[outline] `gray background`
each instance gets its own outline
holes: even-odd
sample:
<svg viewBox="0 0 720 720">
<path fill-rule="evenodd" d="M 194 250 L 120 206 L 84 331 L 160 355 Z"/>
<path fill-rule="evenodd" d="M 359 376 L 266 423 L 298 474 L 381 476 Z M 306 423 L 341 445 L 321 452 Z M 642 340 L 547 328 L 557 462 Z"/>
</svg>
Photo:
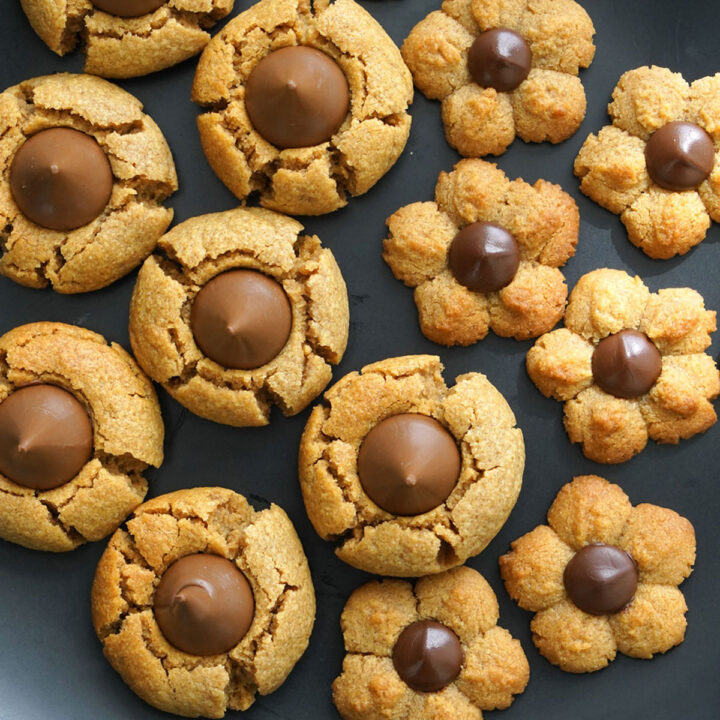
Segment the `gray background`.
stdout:
<svg viewBox="0 0 720 720">
<path fill-rule="evenodd" d="M 388 356 L 423 352 L 441 354 L 448 382 L 461 373 L 477 369 L 487 374 L 508 399 L 524 432 L 528 459 L 522 494 L 507 524 L 484 552 L 468 563 L 483 573 L 499 596 L 502 624 L 520 639 L 531 664 L 531 683 L 510 709 L 487 717 L 598 720 L 634 718 L 711 720 L 720 717 L 720 686 L 717 675 L 720 652 L 720 624 L 715 610 L 720 589 L 717 468 L 720 461 L 716 428 L 675 448 L 651 444 L 639 457 L 619 467 L 592 464 L 569 442 L 562 427 L 560 403 L 542 397 L 524 373 L 524 356 L 531 344 L 491 337 L 468 349 L 446 349 L 428 342 L 419 332 L 411 291 L 395 280 L 380 257 L 385 218 L 403 204 L 431 199 L 438 171 L 449 170 L 459 157 L 444 143 L 439 106 L 417 94 L 412 110 L 414 124 L 408 148 L 393 170 L 369 193 L 331 216 L 306 220 L 306 227 L 335 252 L 351 296 L 351 332 L 348 350 L 334 377 Z M 618 657 L 608 669 L 586 676 L 572 676 L 553 667 L 538 654 L 530 640 L 529 617 L 508 598 L 498 575 L 497 560 L 512 540 L 541 523 L 560 485 L 581 473 L 598 473 L 621 485 L 634 503 L 651 502 L 673 508 L 694 522 L 698 543 L 697 569 L 683 586 L 689 609 L 686 643 L 651 662 Z M 564 270 L 571 288 L 581 274 L 603 265 L 639 274 L 652 289 L 688 285 L 703 293 L 707 307 L 720 310 L 720 287 L 717 281 L 720 230 L 713 225 L 705 242 L 680 260 L 652 261 L 629 243 L 619 219 L 579 194 L 571 163 L 586 136 L 607 123 L 606 103 L 618 78 L 627 69 L 652 62 L 683 72 L 688 81 L 720 70 L 715 2 L 708 0 L 583 0 L 596 25 L 597 59 L 582 76 L 588 97 L 588 114 L 578 134 L 560 146 L 515 144 L 497 162 L 511 177 L 520 176 L 533 183 L 539 176 L 560 184 L 577 199 L 583 221 L 577 253 Z M 318 599 L 317 618 L 309 649 L 280 691 L 259 700 L 244 716 L 252 720 L 336 718 L 329 686 L 340 670 L 343 652 L 338 620 L 347 595 L 370 576 L 343 565 L 316 535 L 305 516 L 296 476 L 297 447 L 308 411 L 290 420 L 276 413 L 268 429 L 232 429 L 193 417 L 160 390 L 160 399 L 167 429 L 166 460 L 161 469 L 150 473 L 150 496 L 189 486 L 222 484 L 245 494 L 259 507 L 273 500 L 288 511 L 303 541 L 313 573 Z M 35 718 L 83 720 L 145 720 L 168 717 L 136 699 L 104 660 L 89 621 L 89 588 L 104 542 L 91 544 L 63 556 L 32 552 L 0 541 L 0 720 Z M 178 167 L 181 189 L 171 200 L 177 222 L 198 214 L 232 208 L 237 202 L 211 172 L 203 156 L 195 127 L 196 110 L 189 98 L 195 63 L 192 59 L 173 69 L 119 84 L 139 97 L 167 136 Z M 86 326 L 128 347 L 127 314 L 134 273 L 102 291 L 74 297 L 27 289 L 0 277 L 0 332 L 30 321 L 55 320 Z M 59 59 L 33 34 L 16 0 L 2 0 L 0 89 L 48 72 L 81 70 L 80 55 Z M 438 0 L 366 0 L 363 4 L 400 44 L 414 24 L 440 4 Z M 248 0 L 237 0 L 235 14 L 249 6 Z M 720 334 L 710 350 L 717 357 Z"/>
</svg>

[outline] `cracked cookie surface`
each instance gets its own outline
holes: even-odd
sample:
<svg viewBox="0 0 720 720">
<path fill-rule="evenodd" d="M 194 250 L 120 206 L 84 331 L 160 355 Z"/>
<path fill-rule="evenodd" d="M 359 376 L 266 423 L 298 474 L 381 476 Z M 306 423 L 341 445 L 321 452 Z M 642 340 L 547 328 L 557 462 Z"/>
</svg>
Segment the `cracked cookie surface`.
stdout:
<svg viewBox="0 0 720 720">
<path fill-rule="evenodd" d="M 287 416 L 298 413 L 318 395 L 331 379 L 331 365 L 340 362 L 347 343 L 349 324 L 348 298 L 344 281 L 330 249 L 322 248 L 318 237 L 301 235 L 301 223 L 265 209 L 240 209 L 193 218 L 177 226 L 159 240 L 158 247 L 163 254 L 152 255 L 141 268 L 131 302 L 130 315 L 130 340 L 139 364 L 177 400 L 193 412 L 214 421 L 237 426 L 257 426 L 269 423 L 271 406 L 276 403 Z M 257 270 L 276 280 L 283 287 L 292 307 L 292 326 L 289 339 L 279 354 L 267 364 L 253 370 L 226 369 L 203 354 L 196 342 L 190 324 L 191 303 L 204 284 L 221 273 L 238 267 Z"/>
<path fill-rule="evenodd" d="M 210 40 L 208 29 L 232 10 L 234 0 L 169 0 L 153 12 L 137 17 L 118 17 L 99 10 L 88 0 L 21 0 L 21 5 L 34 30 L 52 51 L 62 56 L 72 51 L 81 40 L 85 57 L 85 72 L 109 78 L 126 78 L 139 76 L 170 67 L 199 53 Z"/>
<path fill-rule="evenodd" d="M 373 573 L 403 577 L 437 573 L 461 564 L 468 558 L 481 552 L 503 525 L 514 506 L 521 487 L 525 456 L 523 437 L 510 407 L 493 385 L 481 373 L 469 373 L 456 378 L 456 385 L 448 390 L 441 375 L 442 365 L 437 356 L 407 356 L 380 361 L 344 377 L 324 394 L 324 403 L 312 410 L 300 444 L 299 469 L 301 487 L 308 516 L 320 536 L 335 543 L 337 556 L 351 565 Z M 454 490 L 441 505 L 419 516 L 395 516 L 378 507 L 366 494 L 358 477 L 357 458 L 361 443 L 370 430 L 387 417 L 402 413 L 416 413 L 430 416 L 442 424 L 456 440 L 461 454 L 461 472 Z"/>
<path fill-rule="evenodd" d="M 106 286 L 128 273 L 147 257 L 172 220 L 173 212 L 160 204 L 177 189 L 177 177 L 171 153 L 161 131 L 152 119 L 142 111 L 142 104 L 133 96 L 111 83 L 89 75 L 58 74 L 28 80 L 0 93 L 0 273 L 25 286 L 40 288 L 50 285 L 60 293 L 75 293 L 93 291 Z M 24 216 L 13 199 L 9 178 L 13 157 L 29 137 L 43 130 L 59 127 L 71 128 L 87 134 L 98 142 L 109 161 L 113 177 L 112 193 L 104 211 L 90 223 L 71 231 L 58 231 L 40 227 Z"/>
<path fill-rule="evenodd" d="M 193 89 L 193 99 L 208 110 L 197 118 L 201 139 L 209 164 L 227 186 L 240 200 L 257 191 L 263 207 L 295 215 L 316 215 L 333 211 L 347 204 L 347 196 L 364 194 L 391 168 L 405 147 L 412 122 L 406 110 L 413 96 L 412 80 L 397 48 L 381 27 L 364 9 L 351 0 L 262 0 L 235 18 L 208 44 L 199 62 Z M 264 139 L 252 126 L 245 106 L 245 87 L 250 73 L 271 51 L 300 44 L 324 52 L 337 62 L 347 78 L 351 97 L 350 112 L 329 142 L 311 147 L 280 150 Z"/>
<path fill-rule="evenodd" d="M 529 679 L 529 665 L 519 641 L 498 625 L 499 611 L 496 596 L 487 581 L 476 571 L 467 567 L 460 567 L 435 575 L 421 578 L 414 584 L 397 580 L 372 581 L 355 590 L 344 608 L 341 619 L 346 655 L 343 662 L 343 673 L 333 682 L 333 699 L 343 720 L 367 720 L 378 718 L 389 720 L 427 720 L 431 718 L 482 720 L 482 711 L 508 708 L 516 695 L 524 691 Z M 393 664 L 394 648 L 402 631 L 413 623 L 426 620 L 438 621 L 455 633 L 460 642 L 463 655 L 462 667 L 457 678 L 439 691 L 429 692 L 415 691 L 403 681 Z"/>
<path fill-rule="evenodd" d="M 282 509 L 275 505 L 256 512 L 241 494 L 218 487 L 182 490 L 155 498 L 140 506 L 126 525 L 115 533 L 98 565 L 92 591 L 92 621 L 107 660 L 136 694 L 156 708 L 184 716 L 221 718 L 227 710 L 245 710 L 253 704 L 256 694 L 266 695 L 279 688 L 306 649 L 315 619 L 315 596 L 307 560 L 292 523 Z M 226 653 L 200 657 L 180 651 L 166 641 L 153 614 L 153 596 L 163 573 L 175 560 L 196 553 L 216 554 L 234 563 L 251 585 L 255 603 L 255 616 L 248 632 L 236 646 Z"/>
<path fill-rule="evenodd" d="M 85 329 L 60 323 L 41 322 L 18 327 L 0 337 L 0 403 L 19 387 L 39 382 L 55 385 L 71 393 L 87 411 L 93 426 L 93 455 L 74 479 L 54 490 L 40 491 L 21 486 L 0 475 L 0 537 L 33 549 L 61 552 L 72 550 L 87 541 L 97 541 L 114 531 L 145 497 L 148 487 L 142 472 L 149 466 L 159 467 L 162 462 L 164 428 L 157 399 L 152 385 L 127 352 L 117 344 L 108 344 L 102 336 Z"/>
</svg>

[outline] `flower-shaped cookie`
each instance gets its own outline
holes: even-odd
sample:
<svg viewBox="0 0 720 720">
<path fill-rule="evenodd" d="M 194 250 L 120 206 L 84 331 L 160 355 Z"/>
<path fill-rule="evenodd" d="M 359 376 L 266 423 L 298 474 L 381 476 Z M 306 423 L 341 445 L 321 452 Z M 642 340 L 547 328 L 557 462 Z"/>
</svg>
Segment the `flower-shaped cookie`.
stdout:
<svg viewBox="0 0 720 720">
<path fill-rule="evenodd" d="M 687 252 L 704 239 L 712 220 L 720 221 L 720 163 L 716 162 L 720 138 L 720 75 L 701 78 L 688 85 L 681 75 L 664 68 L 654 66 L 634 69 L 623 74 L 613 92 L 608 109 L 613 123 L 587 138 L 575 161 L 575 173 L 581 180 L 581 190 L 601 206 L 620 216 L 631 242 L 652 258 L 663 259 Z"/>
<path fill-rule="evenodd" d="M 460 160 L 451 173 L 441 172 L 436 188 L 435 202 L 420 202 L 405 206 L 388 218 L 389 236 L 385 241 L 383 256 L 397 278 L 413 288 L 422 332 L 430 340 L 445 345 L 469 345 L 485 337 L 491 328 L 498 335 L 520 339 L 535 337 L 551 329 L 561 319 L 567 295 L 565 280 L 559 269 L 574 253 L 578 237 L 579 215 L 575 201 L 559 187 L 541 179 L 531 186 L 519 178 L 511 182 L 495 165 L 482 160 Z"/>
<path fill-rule="evenodd" d="M 682 593 L 677 586 L 690 575 L 695 559 L 695 532 L 690 522 L 672 510 L 650 504 L 633 505 L 621 488 L 597 476 L 580 476 L 562 488 L 548 511 L 548 525 L 542 525 L 512 543 L 510 552 L 499 559 L 500 569 L 508 592 L 522 608 L 536 613 L 531 623 L 534 643 L 545 658 L 567 672 L 583 673 L 599 670 L 615 658 L 617 651 L 632 657 L 648 659 L 681 643 L 684 639 L 687 607 Z"/>
<path fill-rule="evenodd" d="M 442 115 L 447 141 L 463 156 L 501 155 L 518 135 L 526 142 L 562 142 L 577 130 L 585 115 L 586 105 L 585 91 L 578 76 L 579 68 L 589 66 L 594 56 L 594 27 L 585 10 L 573 0 L 517 0 L 501 3 L 478 0 L 444 0 L 441 10 L 432 12 L 415 27 L 403 44 L 402 53 L 412 73 L 416 85 L 427 98 L 442 100 Z"/>
<path fill-rule="evenodd" d="M 516 695 L 523 692 L 529 680 L 529 665 L 519 641 L 498 625 L 499 611 L 496 596 L 482 575 L 469 567 L 460 567 L 437 575 L 420 578 L 414 586 L 408 582 L 396 580 L 373 581 L 355 590 L 344 608 L 341 619 L 346 654 L 342 674 L 333 682 L 333 700 L 343 720 L 425 720 L 429 718 L 461 718 L 465 720 L 482 720 L 482 711 L 508 708 Z"/>
<path fill-rule="evenodd" d="M 714 359 L 703 352 L 710 344 L 710 333 L 716 329 L 716 312 L 705 310 L 703 298 L 694 290 L 687 288 L 669 288 L 652 294 L 639 278 L 618 270 L 599 269 L 581 277 L 572 292 L 565 315 L 565 327 L 541 336 L 527 354 L 527 372 L 544 395 L 564 402 L 565 427 L 572 442 L 581 443 L 585 456 L 603 464 L 624 462 L 644 449 L 649 437 L 661 443 L 676 443 L 708 429 L 718 420 L 711 401 L 720 393 L 720 377 Z"/>
</svg>

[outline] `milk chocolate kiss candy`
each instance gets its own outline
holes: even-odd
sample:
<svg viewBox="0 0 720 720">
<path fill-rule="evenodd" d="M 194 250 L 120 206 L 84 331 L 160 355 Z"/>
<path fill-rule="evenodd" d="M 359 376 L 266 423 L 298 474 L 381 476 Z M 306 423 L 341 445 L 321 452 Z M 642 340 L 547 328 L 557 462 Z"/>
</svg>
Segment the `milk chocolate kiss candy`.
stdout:
<svg viewBox="0 0 720 720">
<path fill-rule="evenodd" d="M 434 692 L 442 689 L 454 681 L 460 673 L 464 659 L 464 655 L 457 635 L 446 626 L 431 620 L 417 621 L 404 629 L 393 648 L 393 662 L 396 670 L 404 682 L 413 689 L 423 692 Z"/>
<path fill-rule="evenodd" d="M 271 53 L 258 63 L 249 76 L 246 86 L 245 104 L 250 120 L 258 133 L 270 143 L 280 148 L 295 148 L 313 146 L 327 142 L 339 128 L 348 113 L 350 96 L 346 77 L 340 67 L 331 57 L 320 51 L 306 46 L 295 46 L 280 49 Z"/>
<path fill-rule="evenodd" d="M 606 392 L 617 397 L 631 399 L 645 394 L 652 388 L 660 375 L 662 368 L 662 358 L 660 352 L 645 334 L 632 330 L 624 330 L 602 339 L 595 349 L 592 358 L 592 371 L 595 382 Z"/>
<path fill-rule="evenodd" d="M 289 300 L 280 284 L 262 273 L 251 270 L 231 270 L 216 276 L 203 287 L 193 301 L 191 312 L 191 328 L 196 341 L 203 353 L 224 367 L 236 369 L 254 369 L 266 364 L 276 357 L 284 347 L 289 337 L 292 325 L 292 312 Z"/>
<path fill-rule="evenodd" d="M 628 553 L 617 547 L 598 543 L 585 546 L 577 552 L 567 565 L 564 572 L 564 585 L 571 600 L 580 610 L 593 615 L 605 615 L 620 611 L 631 602 L 637 589 L 638 575 L 635 563 Z"/>
<path fill-rule="evenodd" d="M 482 87 L 495 89 L 502 92 L 508 92 L 517 88 L 527 77 L 531 68 L 532 55 L 528 44 L 522 36 L 512 30 L 501 28 L 496 28 L 481 33 L 476 39 L 469 50 L 468 63 L 470 73 L 474 81 Z"/>
<path fill-rule="evenodd" d="M 378 506 L 395 515 L 410 516 L 425 513 L 443 503 L 455 487 L 460 473 L 461 459 L 457 445 L 451 434 L 437 421 L 427 416 L 418 414 L 399 414 L 383 420 L 370 431 L 362 442 L 358 456 L 358 472 L 361 483 L 366 493 Z"/>
<path fill-rule="evenodd" d="M 70 393 L 53 385 L 38 384 L 26 386 L 15 391 L 0 404 L 0 473 L 10 480 L 22 486 L 38 490 L 47 490 L 61 486 L 75 477 L 91 457 L 93 449 L 93 433 L 91 421 L 81 403 Z"/>
<path fill-rule="evenodd" d="M 448 257 L 449 267 L 457 281 L 474 292 L 492 292 L 497 291 L 508 285 L 516 275 L 519 266 L 520 256 L 518 245 L 514 237 L 502 227 L 491 223 L 480 221 L 467 226 L 457 234 L 450 246 Z"/>
<path fill-rule="evenodd" d="M 671 122 L 656 131 L 647 142 L 645 152 L 647 170 L 652 180 L 663 188 L 680 191 L 697 187 L 708 178 L 713 169 L 715 160 L 715 151 L 712 139 L 706 131 L 694 123 L 684 122 Z"/>
<path fill-rule="evenodd" d="M 68 128 L 52 128 L 39 132 L 28 139 L 17 151 L 12 162 L 9 179 L 12 196 L 25 217 L 38 225 L 52 230 L 69 231 L 87 224 L 100 215 L 108 203 L 113 188 L 113 175 L 106 155 L 95 139 L 84 133 Z"/>
<path fill-rule="evenodd" d="M 254 598 L 249 582 L 231 561 L 216 555 L 200 553 L 186 556 L 173 563 L 163 574 L 155 592 L 154 601 L 154 614 L 162 633 L 171 644 L 183 652 L 203 656 L 219 654 L 229 651 L 240 642 L 251 626 L 254 615 Z"/>
<path fill-rule="evenodd" d="M 165 4 L 167 0 L 91 0 L 92 4 L 100 10 L 119 17 L 138 17 L 153 12 L 161 6 Z"/>
</svg>

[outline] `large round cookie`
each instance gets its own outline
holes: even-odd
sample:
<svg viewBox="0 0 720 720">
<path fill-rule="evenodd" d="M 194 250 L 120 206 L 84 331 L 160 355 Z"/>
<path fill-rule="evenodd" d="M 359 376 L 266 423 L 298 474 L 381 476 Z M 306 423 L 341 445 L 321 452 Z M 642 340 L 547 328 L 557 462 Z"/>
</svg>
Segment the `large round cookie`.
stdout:
<svg viewBox="0 0 720 720">
<path fill-rule="evenodd" d="M 20 388 L 27 385 L 48 384 L 66 390 L 83 406 L 92 423 L 92 454 L 74 479 L 53 489 L 41 490 L 24 487 L 0 475 L 0 537 L 33 549 L 56 551 L 72 550 L 87 541 L 99 540 L 112 532 L 145 497 L 148 485 L 142 474 L 149 465 L 157 467 L 162 463 L 164 429 L 159 407 L 152 385 L 123 348 L 86 329 L 60 323 L 40 322 L 17 327 L 0 338 L 0 406 Z"/>
</svg>

